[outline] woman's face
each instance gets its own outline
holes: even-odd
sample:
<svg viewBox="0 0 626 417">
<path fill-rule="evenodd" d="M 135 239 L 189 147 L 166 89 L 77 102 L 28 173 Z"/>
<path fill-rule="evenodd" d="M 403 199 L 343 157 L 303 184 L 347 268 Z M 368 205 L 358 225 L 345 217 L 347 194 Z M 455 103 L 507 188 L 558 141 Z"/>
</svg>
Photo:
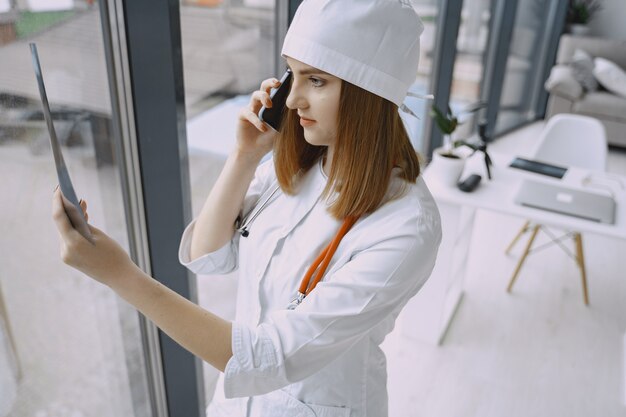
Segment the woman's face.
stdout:
<svg viewBox="0 0 626 417">
<path fill-rule="evenodd" d="M 333 145 L 336 137 L 339 105 L 342 81 L 338 78 L 287 56 L 287 62 L 293 73 L 291 91 L 285 103 L 289 109 L 296 110 L 300 118 L 300 123 L 304 130 L 304 137 L 308 143 L 318 146 L 322 145 L 326 146 Z"/>
</svg>

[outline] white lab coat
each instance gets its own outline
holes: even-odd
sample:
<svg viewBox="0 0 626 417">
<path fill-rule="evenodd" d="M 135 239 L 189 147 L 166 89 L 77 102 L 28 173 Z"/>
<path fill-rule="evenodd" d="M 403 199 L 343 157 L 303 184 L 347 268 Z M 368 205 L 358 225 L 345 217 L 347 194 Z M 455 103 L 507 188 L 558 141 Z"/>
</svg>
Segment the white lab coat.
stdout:
<svg viewBox="0 0 626 417">
<path fill-rule="evenodd" d="M 239 267 L 239 280 L 232 336 L 233 355 L 219 379 L 213 400 L 206 411 L 209 417 L 310 417 L 387 416 L 386 358 L 379 346 L 391 330 L 402 307 L 422 286 L 432 271 L 441 237 L 440 217 L 436 205 L 421 176 L 402 197 L 386 203 L 373 213 L 360 219 L 341 242 L 323 279 L 295 310 L 286 310 L 287 304 L 294 299 L 302 278 L 312 262 L 337 232 L 341 222 L 332 218 L 326 210 L 327 202 L 319 198 L 327 180 L 319 163 L 304 176 L 296 196 L 281 194 L 262 211 L 251 226 L 249 237 L 241 237 L 238 232 L 224 247 L 190 262 L 189 249 L 195 221 L 186 228 L 182 238 L 179 255 L 180 262 L 196 274 L 227 273 Z M 242 211 L 246 213 L 277 183 L 272 160 L 260 165 L 246 195 Z M 396 185 L 404 181 L 395 178 Z"/>
</svg>

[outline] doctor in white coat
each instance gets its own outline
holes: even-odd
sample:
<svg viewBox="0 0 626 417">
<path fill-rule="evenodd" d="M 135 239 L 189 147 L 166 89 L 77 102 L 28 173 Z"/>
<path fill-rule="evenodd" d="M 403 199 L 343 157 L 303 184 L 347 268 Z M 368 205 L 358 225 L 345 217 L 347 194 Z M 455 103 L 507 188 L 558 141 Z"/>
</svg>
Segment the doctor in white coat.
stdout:
<svg viewBox="0 0 626 417">
<path fill-rule="evenodd" d="M 441 236 L 439 212 L 420 174 L 419 163 L 398 112 L 416 75 L 419 55 L 419 37 L 423 26 L 408 0 L 303 0 L 285 38 L 282 54 L 293 73 L 283 124 L 279 133 L 268 128 L 256 115 L 262 106 L 271 106 L 269 91 L 280 84 L 277 79 L 266 79 L 239 116 L 236 145 L 198 217 L 184 230 L 179 251 L 180 262 L 195 273 L 224 273 L 240 269 L 235 321 L 229 322 L 175 294 L 141 271 L 115 242 L 92 225 L 94 246 L 73 230 L 62 208 L 60 191 L 54 192 L 53 213 L 61 236 L 63 261 L 112 288 L 183 346 L 221 371 L 215 394 L 206 414 L 212 417 L 387 416 L 386 361 L 380 346 L 406 302 L 419 291 L 433 269 Z M 259 165 L 263 156 L 273 149 L 273 158 Z"/>
</svg>

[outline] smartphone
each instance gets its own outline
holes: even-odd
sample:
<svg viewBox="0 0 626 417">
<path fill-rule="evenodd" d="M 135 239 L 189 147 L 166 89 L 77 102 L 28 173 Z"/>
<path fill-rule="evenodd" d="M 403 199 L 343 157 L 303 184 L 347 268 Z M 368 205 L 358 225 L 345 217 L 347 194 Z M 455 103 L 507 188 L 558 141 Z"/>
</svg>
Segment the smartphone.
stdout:
<svg viewBox="0 0 626 417">
<path fill-rule="evenodd" d="M 272 102 L 272 107 L 270 108 L 262 107 L 258 115 L 261 120 L 269 125 L 274 131 L 279 131 L 284 111 L 285 111 L 286 100 L 289 94 L 292 74 L 291 70 L 287 69 L 287 70 L 280 80 L 280 86 L 277 88 L 272 88 L 270 92 L 270 98 Z"/>
</svg>

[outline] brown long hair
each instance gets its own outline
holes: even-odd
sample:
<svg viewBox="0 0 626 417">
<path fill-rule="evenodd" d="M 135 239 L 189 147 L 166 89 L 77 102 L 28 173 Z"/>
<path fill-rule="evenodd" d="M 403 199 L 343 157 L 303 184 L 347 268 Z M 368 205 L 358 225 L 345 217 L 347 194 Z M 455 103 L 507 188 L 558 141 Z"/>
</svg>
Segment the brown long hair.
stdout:
<svg viewBox="0 0 626 417">
<path fill-rule="evenodd" d="M 411 143 L 395 104 L 348 82 L 342 80 L 339 109 L 337 135 L 332 163 L 327 184 L 322 196 L 326 198 L 338 192 L 329 207 L 329 213 L 339 220 L 349 216 L 358 216 L 375 211 L 382 203 L 390 183 L 393 167 L 400 168 L 399 177 L 413 184 L 421 171 L 418 156 Z M 280 133 L 274 143 L 274 159 L 277 178 L 283 192 L 291 195 L 296 194 L 299 180 L 326 152 L 327 146 L 315 146 L 306 142 L 297 111 L 286 108 Z"/>
</svg>

